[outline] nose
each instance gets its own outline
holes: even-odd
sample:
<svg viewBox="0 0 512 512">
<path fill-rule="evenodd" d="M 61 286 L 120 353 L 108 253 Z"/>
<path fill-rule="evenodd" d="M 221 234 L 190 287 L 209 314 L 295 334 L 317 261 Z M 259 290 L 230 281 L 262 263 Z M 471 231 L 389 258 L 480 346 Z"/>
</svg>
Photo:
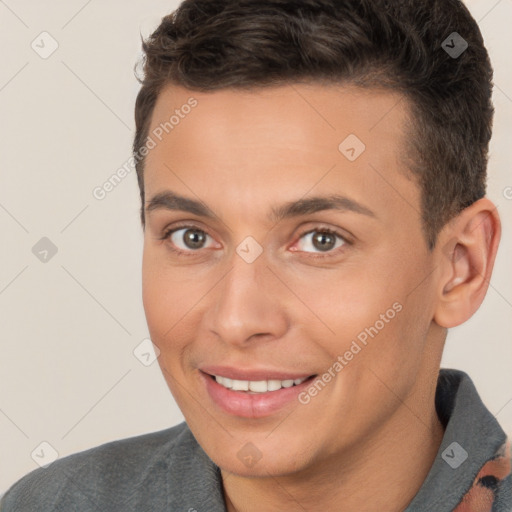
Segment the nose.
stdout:
<svg viewBox="0 0 512 512">
<path fill-rule="evenodd" d="M 268 265 L 263 253 L 250 264 L 234 252 L 231 262 L 231 268 L 217 286 L 215 292 L 212 296 L 212 305 L 206 314 L 205 320 L 208 328 L 226 343 L 242 347 L 252 344 L 256 339 L 267 340 L 277 339 L 283 336 L 288 327 L 288 318 L 286 312 L 286 289 Z"/>
</svg>

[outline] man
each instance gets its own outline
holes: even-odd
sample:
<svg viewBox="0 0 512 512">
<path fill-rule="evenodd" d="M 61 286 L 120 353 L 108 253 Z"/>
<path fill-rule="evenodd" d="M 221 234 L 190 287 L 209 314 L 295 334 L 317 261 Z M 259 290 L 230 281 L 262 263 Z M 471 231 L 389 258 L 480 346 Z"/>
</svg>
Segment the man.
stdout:
<svg viewBox="0 0 512 512">
<path fill-rule="evenodd" d="M 111 443 L 60 460 L 23 478 L 5 494 L 1 510 L 210 511 L 501 511 L 512 510 L 510 448 L 505 433 L 481 401 L 468 375 L 439 368 L 447 330 L 468 320 L 481 305 L 488 287 L 500 236 L 500 220 L 494 204 L 485 197 L 487 153 L 492 123 L 492 70 L 477 25 L 461 2 L 454 0 L 399 1 L 371 0 L 187 0 L 146 40 L 144 76 L 137 100 L 134 151 L 142 202 L 141 215 L 144 232 L 143 300 L 151 338 L 160 351 L 159 366 L 187 422 L 167 430 Z"/>
</svg>

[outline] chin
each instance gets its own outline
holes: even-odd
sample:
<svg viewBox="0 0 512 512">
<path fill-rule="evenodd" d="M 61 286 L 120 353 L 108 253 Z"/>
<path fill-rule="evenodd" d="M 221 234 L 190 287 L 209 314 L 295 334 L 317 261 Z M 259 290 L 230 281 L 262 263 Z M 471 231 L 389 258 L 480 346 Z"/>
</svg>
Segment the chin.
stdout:
<svg viewBox="0 0 512 512">
<path fill-rule="evenodd" d="M 243 477 L 276 477 L 289 475 L 308 468 L 308 457 L 305 451 L 306 442 L 301 443 L 297 441 L 293 443 L 287 442 L 285 437 L 276 435 L 274 439 L 265 439 L 269 432 L 259 435 L 260 441 L 255 436 L 245 435 L 230 437 L 225 444 L 213 446 L 212 440 L 208 438 L 208 433 L 204 433 L 204 437 L 198 439 L 211 460 L 224 471 Z"/>
</svg>

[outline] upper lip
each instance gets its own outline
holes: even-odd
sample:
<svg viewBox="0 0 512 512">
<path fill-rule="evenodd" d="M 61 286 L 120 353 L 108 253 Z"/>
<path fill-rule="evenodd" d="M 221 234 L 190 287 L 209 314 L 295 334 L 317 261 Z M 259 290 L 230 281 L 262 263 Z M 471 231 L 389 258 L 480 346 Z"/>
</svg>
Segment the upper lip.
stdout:
<svg viewBox="0 0 512 512">
<path fill-rule="evenodd" d="M 226 377 L 234 380 L 253 381 L 278 380 L 292 380 L 305 378 L 314 375 L 313 373 L 293 373 L 286 371 L 272 369 L 268 369 L 258 368 L 260 369 L 238 368 L 225 366 L 209 365 L 198 368 L 203 372 L 212 375 Z"/>
</svg>

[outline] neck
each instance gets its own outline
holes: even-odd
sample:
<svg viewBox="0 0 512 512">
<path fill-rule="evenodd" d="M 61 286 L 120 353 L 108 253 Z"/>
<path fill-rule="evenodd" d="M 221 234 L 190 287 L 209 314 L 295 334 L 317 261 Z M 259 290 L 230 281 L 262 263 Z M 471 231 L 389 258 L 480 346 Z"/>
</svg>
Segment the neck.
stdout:
<svg viewBox="0 0 512 512">
<path fill-rule="evenodd" d="M 276 512 L 284 510 L 311 511 L 339 510 L 342 502 L 344 511 L 377 510 L 403 511 L 419 490 L 431 467 L 438 451 L 444 432 L 435 410 L 434 400 L 435 386 L 424 396 L 411 396 L 403 402 L 392 417 L 367 439 L 363 440 L 342 454 L 338 453 L 296 473 L 290 475 L 248 478 L 221 471 L 227 512 Z M 429 404 L 428 409 L 424 409 L 425 404 Z"/>
</svg>

